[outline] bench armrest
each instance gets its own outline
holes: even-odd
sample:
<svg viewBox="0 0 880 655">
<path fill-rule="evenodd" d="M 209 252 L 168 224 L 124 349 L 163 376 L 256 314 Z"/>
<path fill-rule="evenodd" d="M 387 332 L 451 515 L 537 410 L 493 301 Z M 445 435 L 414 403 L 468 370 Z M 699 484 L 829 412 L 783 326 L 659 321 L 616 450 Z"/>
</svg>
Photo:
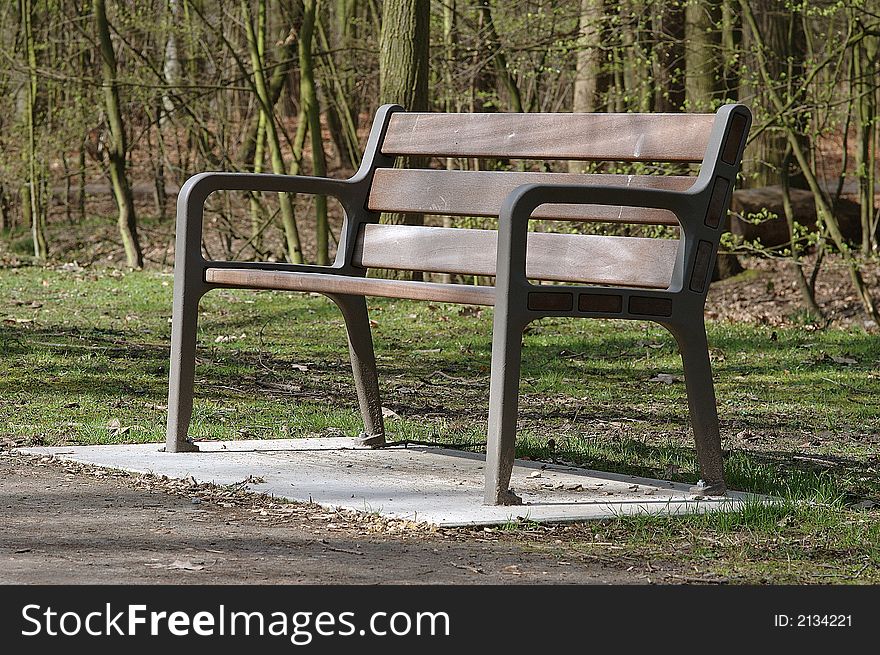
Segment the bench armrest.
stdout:
<svg viewBox="0 0 880 655">
<path fill-rule="evenodd" d="M 693 188 L 686 191 L 595 185 L 572 185 L 538 184 L 523 185 L 515 189 L 505 198 L 499 217 L 496 276 L 496 288 L 500 294 L 499 282 L 503 280 L 503 285 L 521 286 L 528 285 L 525 272 L 528 223 L 535 209 L 545 203 L 606 205 L 666 209 L 676 214 L 682 226 L 682 243 L 675 267 L 680 268 L 688 258 L 691 249 L 698 240 L 697 235 L 702 232 L 699 226 L 691 226 L 682 218 L 702 210 L 705 206 L 705 187 L 698 182 Z"/>
<path fill-rule="evenodd" d="M 201 250 L 204 204 L 209 195 L 217 191 L 236 191 L 296 193 L 330 196 L 339 199 L 348 214 L 363 197 L 363 186 L 353 181 L 317 177 L 254 173 L 206 172 L 190 177 L 181 188 L 178 196 L 175 255 L 175 266 L 183 267 L 184 262 L 203 266 L 208 263 L 202 256 Z M 277 264 L 273 266 L 299 270 L 325 270 L 329 267 L 300 266 Z M 224 262 L 209 262 L 212 266 L 216 264 L 222 266 Z M 237 267 L 245 264 L 235 261 Z"/>
</svg>

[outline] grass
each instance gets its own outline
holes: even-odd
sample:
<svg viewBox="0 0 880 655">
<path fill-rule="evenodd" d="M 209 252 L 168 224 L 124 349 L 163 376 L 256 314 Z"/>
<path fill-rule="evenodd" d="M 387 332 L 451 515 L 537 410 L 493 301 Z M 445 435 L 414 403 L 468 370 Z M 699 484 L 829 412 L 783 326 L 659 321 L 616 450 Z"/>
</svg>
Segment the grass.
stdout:
<svg viewBox="0 0 880 655">
<path fill-rule="evenodd" d="M 776 507 L 750 502 L 740 512 L 671 518 L 636 516 L 605 522 L 598 529 L 628 550 L 656 557 L 685 557 L 700 569 L 743 581 L 880 582 L 880 512 L 858 508 L 861 501 L 880 498 L 880 339 L 859 329 L 815 330 L 718 323 L 708 325 L 730 487 L 786 499 Z M 156 272 L 126 273 L 69 266 L 51 268 L 25 267 L 0 270 L 1 325 L 0 418 L 5 426 L 0 442 L 47 445 L 161 441 L 164 435 L 172 277 Z M 679 359 L 673 338 L 657 325 L 636 323 L 547 319 L 530 326 L 525 336 L 518 456 L 567 461 L 597 469 L 692 482 L 698 478 Z M 292 437 L 357 433 L 361 427 L 349 371 L 343 323 L 336 307 L 322 297 L 275 292 L 215 291 L 202 301 L 193 437 L 215 439 Z M 388 420 L 390 438 L 426 440 L 476 447 L 484 440 L 489 377 L 491 309 L 377 299 L 370 302 L 385 406 L 397 416 Z M 592 523 L 569 544 L 576 550 L 596 528 Z M 671 384 L 651 380 L 660 372 L 675 375 Z M 525 530 L 529 524 L 507 525 L 506 531 Z"/>
</svg>

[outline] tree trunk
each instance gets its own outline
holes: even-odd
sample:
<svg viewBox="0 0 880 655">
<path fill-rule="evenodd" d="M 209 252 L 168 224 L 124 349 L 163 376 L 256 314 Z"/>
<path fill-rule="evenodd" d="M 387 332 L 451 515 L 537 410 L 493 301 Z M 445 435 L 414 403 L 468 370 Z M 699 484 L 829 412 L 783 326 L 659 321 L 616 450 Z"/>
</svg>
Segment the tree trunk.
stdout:
<svg viewBox="0 0 880 655">
<path fill-rule="evenodd" d="M 880 122 L 877 105 L 877 86 L 880 75 L 878 68 L 878 36 L 866 36 L 852 48 L 853 80 L 852 90 L 856 99 L 857 138 L 856 151 L 856 171 L 859 187 L 860 218 L 862 229 L 861 253 L 867 256 L 877 247 L 876 225 L 874 221 L 874 200 L 876 189 L 876 144 Z M 857 29 L 864 30 L 859 17 L 855 15 L 854 19 Z"/>
<path fill-rule="evenodd" d="M 383 4 L 383 10 L 379 58 L 380 104 L 396 103 L 411 111 L 426 111 L 428 107 L 429 0 L 386 0 Z M 383 214 L 382 220 L 387 223 L 419 225 L 424 223 L 422 214 L 395 214 Z M 425 158 L 397 158 L 396 167 L 423 167 L 426 163 Z"/>
<path fill-rule="evenodd" d="M 623 0 L 620 4 L 621 26 L 621 39 L 624 50 L 624 60 L 628 63 L 624 68 L 624 103 L 627 110 L 641 112 L 650 112 L 653 98 L 653 87 L 652 72 L 650 68 L 650 43 L 646 30 L 646 18 L 647 6 L 645 0 Z"/>
<path fill-rule="evenodd" d="M 28 138 L 27 153 L 28 181 L 26 189 L 28 214 L 35 257 L 41 261 L 48 256 L 48 248 L 45 233 L 45 225 L 46 217 L 40 191 L 45 173 L 43 164 L 38 161 L 36 133 L 38 80 L 35 37 L 33 31 L 33 23 L 34 9 L 32 0 L 23 0 L 21 8 L 21 17 L 28 62 L 28 75 L 26 103 Z"/>
<path fill-rule="evenodd" d="M 591 113 L 599 111 L 602 75 L 602 60 L 601 41 L 604 6 L 603 0 L 581 0 L 581 10 L 579 18 L 579 34 L 573 97 L 573 112 Z"/>
<path fill-rule="evenodd" d="M 108 150 L 111 181 L 119 212 L 118 224 L 129 268 L 141 269 L 143 265 L 143 256 L 138 239 L 136 217 L 131 188 L 126 173 L 127 144 L 125 130 L 121 112 L 117 76 L 117 63 L 111 40 L 106 11 L 105 0 L 93 0 L 96 28 L 101 53 L 104 103 L 110 131 L 110 137 Z"/>
<path fill-rule="evenodd" d="M 320 48 L 329 54 L 324 58 L 325 94 L 327 100 L 325 113 L 331 137 L 335 146 L 338 165 L 344 168 L 356 168 L 360 162 L 360 156 L 357 129 L 359 117 L 359 99 L 356 94 L 357 77 L 354 50 L 357 43 L 358 9 L 358 0 L 335 0 L 329 40 L 318 12 L 316 20 L 316 25 Z"/>
<path fill-rule="evenodd" d="M 789 171 L 791 156 L 791 147 L 787 146 L 786 152 L 783 161 L 783 167 L 781 181 L 783 209 L 789 238 L 789 266 L 794 275 L 807 312 L 820 319 L 826 319 L 816 300 L 814 283 L 810 281 L 804 273 L 802 266 L 802 256 L 795 222 L 795 213 L 791 197 L 791 192 L 789 184 Z"/>
<path fill-rule="evenodd" d="M 685 100 L 684 73 L 684 10 L 682 5 L 677 3 L 653 2 L 651 6 L 653 28 L 655 39 L 652 60 L 655 85 L 654 112 L 677 112 L 681 110 Z"/>
<path fill-rule="evenodd" d="M 303 4 L 303 20 L 298 43 L 300 74 L 300 101 L 307 120 L 312 153 L 313 175 L 321 177 L 326 176 L 326 166 L 320 119 L 320 108 L 318 102 L 312 60 L 312 46 L 318 0 L 305 0 Z M 329 265 L 329 231 L 326 196 L 317 196 L 315 200 L 316 218 L 317 265 Z"/>
<path fill-rule="evenodd" d="M 722 89 L 724 98 L 728 100 L 737 100 L 739 91 L 739 75 L 738 71 L 742 34 L 741 23 L 737 6 L 737 0 L 721 0 L 721 55 L 723 71 Z"/>
<path fill-rule="evenodd" d="M 507 91 L 510 108 L 514 112 L 521 113 L 525 111 L 522 99 L 522 95 L 516 80 L 509 68 L 504 50 L 503 50 L 495 27 L 490 0 L 480 0 L 478 9 L 482 17 L 483 34 L 487 47 L 491 53 L 497 77 L 501 79 Z"/>
<path fill-rule="evenodd" d="M 750 73 L 740 80 L 739 99 L 749 105 L 755 113 L 755 126 L 760 126 L 770 118 L 767 113 L 773 106 L 766 83 L 758 72 L 757 58 L 760 50 L 771 79 L 775 85 L 791 70 L 795 91 L 799 91 L 797 80 L 803 78 L 803 64 L 805 44 L 800 16 L 775 0 L 750 0 L 758 36 L 754 29 L 743 29 L 743 56 Z M 776 184 L 780 178 L 787 137 L 779 130 L 764 130 L 751 140 L 742 167 L 749 186 L 761 187 Z M 791 180 L 792 187 L 801 188 L 805 186 L 803 178 L 796 175 Z M 809 150 L 808 145 L 801 136 L 804 149 Z"/>
<path fill-rule="evenodd" d="M 268 89 L 269 103 L 273 109 L 277 105 L 289 77 L 294 49 L 295 38 L 288 38 L 277 48 L 276 56 L 282 63 L 274 67 L 268 83 Z M 235 161 L 239 162 L 246 168 L 253 164 L 257 146 L 258 132 L 265 129 L 261 123 L 260 112 L 257 112 L 251 121 L 247 132 L 241 142 L 241 146 L 234 156 Z M 293 28 L 298 31 L 298 25 Z"/>
<path fill-rule="evenodd" d="M 285 170 L 281 146 L 264 72 L 265 61 L 261 51 L 261 45 L 264 41 L 265 19 L 265 0 L 259 0 L 257 20 L 257 27 L 255 28 L 248 0 L 242 0 L 241 4 L 257 95 L 261 111 L 265 113 L 266 137 L 273 173 L 284 174 Z M 288 193 L 279 193 L 279 199 L 288 261 L 292 263 L 303 263 L 303 258 L 299 234 L 295 218 L 293 203 Z"/>
<path fill-rule="evenodd" d="M 468 0 L 469 8 L 475 9 L 476 33 L 476 43 L 473 49 L 470 68 L 473 72 L 470 82 L 469 112 L 488 112 L 497 111 L 497 96 L 495 67 L 491 64 L 494 56 L 488 46 L 488 40 L 483 37 L 485 30 L 485 14 L 481 11 L 479 1 L 472 8 Z"/>
<path fill-rule="evenodd" d="M 693 112 L 706 112 L 713 111 L 719 98 L 720 83 L 723 76 L 723 71 L 719 57 L 721 49 L 721 33 L 718 29 L 721 8 L 718 0 L 690 0 L 686 6 L 685 39 L 685 85 L 687 110 Z"/>
<path fill-rule="evenodd" d="M 600 98 L 604 79 L 602 73 L 602 56 L 601 43 L 602 25 L 604 18 L 604 0 L 581 0 L 579 22 L 579 34 L 577 45 L 576 66 L 573 92 L 572 111 L 576 113 L 592 113 L 599 110 L 601 103 Z M 587 163 L 579 161 L 570 161 L 568 170 L 573 173 L 584 173 L 587 169 Z"/>
</svg>

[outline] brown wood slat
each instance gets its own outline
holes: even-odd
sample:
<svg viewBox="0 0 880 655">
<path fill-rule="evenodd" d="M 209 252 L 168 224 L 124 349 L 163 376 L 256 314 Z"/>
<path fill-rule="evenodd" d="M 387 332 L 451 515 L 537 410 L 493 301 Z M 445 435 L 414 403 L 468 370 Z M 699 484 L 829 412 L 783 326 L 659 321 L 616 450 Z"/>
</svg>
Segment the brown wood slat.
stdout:
<svg viewBox="0 0 880 655">
<path fill-rule="evenodd" d="M 375 211 L 476 216 L 498 216 L 505 197 L 518 186 L 525 184 L 595 184 L 683 191 L 691 187 L 696 178 L 683 176 L 643 176 L 493 171 L 489 172 L 419 169 L 380 169 L 376 170 L 368 201 L 368 209 Z M 539 207 L 532 215 L 536 218 L 562 220 L 642 224 L 679 225 L 675 215 L 667 210 L 591 205 L 559 204 L 547 204 Z"/>
<path fill-rule="evenodd" d="M 495 291 L 493 287 L 404 281 L 372 278 L 360 278 L 329 274 L 257 270 L 253 269 L 209 268 L 205 270 L 205 279 L 208 283 L 241 288 L 267 289 L 374 296 L 441 302 L 449 302 L 489 306 L 494 305 Z"/>
<path fill-rule="evenodd" d="M 702 161 L 715 118 L 714 114 L 605 114 L 534 113 L 526 114 L 500 113 L 471 113 L 467 114 L 398 112 L 392 115 L 381 149 L 384 154 L 544 159 L 697 162 Z"/>
<path fill-rule="evenodd" d="M 526 273 L 530 279 L 617 285 L 648 288 L 668 288 L 678 246 L 678 240 L 543 233 L 533 232 L 529 234 Z M 491 276 L 495 274 L 497 234 L 494 230 L 483 230 L 397 225 L 369 224 L 363 226 L 355 247 L 354 263 L 365 267 Z"/>
</svg>

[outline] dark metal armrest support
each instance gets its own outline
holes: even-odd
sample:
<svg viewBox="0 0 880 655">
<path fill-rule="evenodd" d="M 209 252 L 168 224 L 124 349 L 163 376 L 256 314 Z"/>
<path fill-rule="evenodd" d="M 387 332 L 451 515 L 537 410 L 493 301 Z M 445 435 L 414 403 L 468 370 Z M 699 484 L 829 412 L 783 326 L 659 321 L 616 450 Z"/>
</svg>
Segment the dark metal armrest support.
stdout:
<svg viewBox="0 0 880 655">
<path fill-rule="evenodd" d="M 682 218 L 699 211 L 705 204 L 706 187 L 698 185 L 685 192 L 658 189 L 603 186 L 530 184 L 517 187 L 506 198 L 502 206 L 499 218 L 496 272 L 496 287 L 498 295 L 502 295 L 502 287 L 517 287 L 523 289 L 530 287 L 526 277 L 526 254 L 528 223 L 534 210 L 545 203 L 606 205 L 664 209 L 675 213 L 682 227 L 682 239 L 670 290 L 675 290 L 681 286 L 685 263 L 690 260 L 690 256 L 699 235 L 692 222 Z"/>
<path fill-rule="evenodd" d="M 332 196 L 340 200 L 348 215 L 363 197 L 363 185 L 353 181 L 303 176 L 293 176 L 269 174 L 207 172 L 189 178 L 179 192 L 177 213 L 175 266 L 182 268 L 185 264 L 197 268 L 203 268 L 208 265 L 222 267 L 229 266 L 255 268 L 274 268 L 286 270 L 317 271 L 327 272 L 328 267 L 266 263 L 220 262 L 208 262 L 202 255 L 201 247 L 204 206 L 209 195 L 217 191 L 237 191 L 295 193 Z"/>
</svg>

